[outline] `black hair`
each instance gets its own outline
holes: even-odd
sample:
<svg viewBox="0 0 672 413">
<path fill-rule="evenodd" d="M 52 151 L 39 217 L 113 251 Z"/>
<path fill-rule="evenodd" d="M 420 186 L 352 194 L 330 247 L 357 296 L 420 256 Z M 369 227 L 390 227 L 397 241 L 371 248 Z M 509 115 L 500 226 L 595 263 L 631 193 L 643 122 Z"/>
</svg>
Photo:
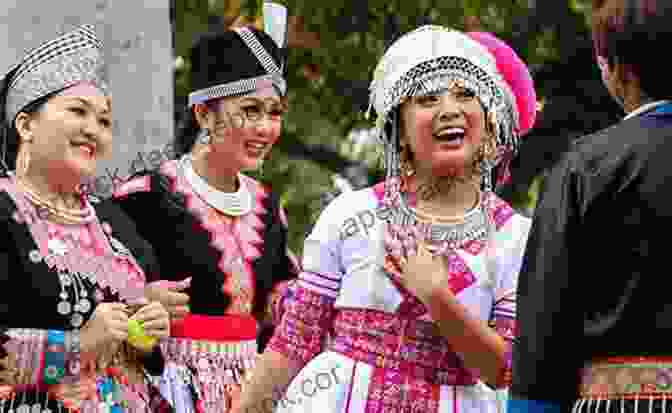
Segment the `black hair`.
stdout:
<svg viewBox="0 0 672 413">
<path fill-rule="evenodd" d="M 190 90 L 200 90 L 245 79 L 266 75 L 267 72 L 250 49 L 234 30 L 216 30 L 211 32 L 207 32 L 194 42 L 190 51 L 190 59 L 191 67 L 189 75 Z M 187 107 L 178 125 L 174 144 L 176 155 L 180 156 L 190 151 L 194 145 L 200 128 L 192 107 Z M 277 66 L 282 66 L 283 58 L 281 51 L 273 39 L 267 33 L 252 27 L 248 27 L 256 39 L 269 54 Z M 214 103 L 220 99 L 215 99 L 204 102 L 207 104 Z"/>
<path fill-rule="evenodd" d="M 195 111 L 191 107 L 187 107 L 183 113 L 177 129 L 174 145 L 174 149 L 177 157 L 178 158 L 185 154 L 189 153 L 195 144 L 196 139 L 201 128 L 196 117 Z M 204 102 L 208 109 L 212 111 L 216 110 L 216 105 L 221 99 L 214 99 Z"/>
<path fill-rule="evenodd" d="M 0 137 L 2 137 L 1 155 L 3 163 L 2 168 L 9 168 L 10 171 L 15 169 L 16 159 L 18 153 L 20 141 L 20 136 L 13 119 L 11 125 L 1 125 L 5 133 L 0 133 Z M 25 113 L 31 116 L 37 114 L 52 97 L 60 92 L 60 90 L 58 90 L 34 100 L 19 111 L 18 113 Z M 4 111 L 4 106 L 0 109 Z M 6 170 L 4 171 L 5 175 L 8 171 Z M 4 116 L 2 118 L 4 121 Z"/>
<path fill-rule="evenodd" d="M 656 100 L 672 98 L 672 83 L 667 80 L 667 66 L 663 64 L 658 53 L 667 49 L 672 41 L 672 3 L 668 0 L 593 0 L 592 26 L 594 47 L 597 54 L 607 59 L 609 65 L 621 64 L 628 65 L 632 72 L 639 79 L 641 91 L 650 98 Z"/>
<path fill-rule="evenodd" d="M 196 118 L 194 111 L 188 106 L 183 113 L 177 128 L 174 146 L 175 153 L 178 158 L 185 154 L 189 153 L 193 147 L 200 128 L 200 126 Z"/>
</svg>

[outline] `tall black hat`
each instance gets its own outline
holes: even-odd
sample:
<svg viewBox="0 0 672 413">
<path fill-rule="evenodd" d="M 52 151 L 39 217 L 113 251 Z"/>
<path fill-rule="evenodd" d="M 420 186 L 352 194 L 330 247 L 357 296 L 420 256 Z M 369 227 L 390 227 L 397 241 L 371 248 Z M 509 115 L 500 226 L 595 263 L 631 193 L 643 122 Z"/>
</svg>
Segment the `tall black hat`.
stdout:
<svg viewBox="0 0 672 413">
<path fill-rule="evenodd" d="M 281 96 L 286 96 L 287 86 L 283 74 L 284 61 L 282 51 L 269 35 L 252 27 L 243 27 L 221 32 L 208 34 L 201 38 L 191 49 L 191 87 L 193 92 L 189 94 L 188 106 L 214 99 L 245 94 L 264 86 L 273 85 Z"/>
</svg>

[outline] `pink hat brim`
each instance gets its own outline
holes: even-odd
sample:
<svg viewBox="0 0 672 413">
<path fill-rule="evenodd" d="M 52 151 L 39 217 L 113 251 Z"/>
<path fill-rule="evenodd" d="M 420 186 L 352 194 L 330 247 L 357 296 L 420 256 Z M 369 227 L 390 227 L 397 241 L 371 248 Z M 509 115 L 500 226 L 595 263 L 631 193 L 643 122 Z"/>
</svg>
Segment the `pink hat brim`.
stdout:
<svg viewBox="0 0 672 413">
<path fill-rule="evenodd" d="M 467 32 L 468 36 L 486 48 L 494 56 L 498 70 L 505 80 L 515 97 L 517 109 L 519 117 L 519 133 L 521 136 L 526 134 L 531 130 L 535 123 L 537 114 L 537 98 L 533 80 L 527 66 L 511 47 L 490 33 L 484 32 Z"/>
</svg>

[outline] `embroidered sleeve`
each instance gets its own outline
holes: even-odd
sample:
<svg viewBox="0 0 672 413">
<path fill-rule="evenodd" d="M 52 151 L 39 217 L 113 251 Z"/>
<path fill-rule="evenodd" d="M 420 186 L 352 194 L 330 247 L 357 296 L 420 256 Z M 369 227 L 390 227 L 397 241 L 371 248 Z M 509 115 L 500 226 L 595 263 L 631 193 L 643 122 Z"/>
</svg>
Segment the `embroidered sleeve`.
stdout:
<svg viewBox="0 0 672 413">
<path fill-rule="evenodd" d="M 499 251 L 496 286 L 494 293 L 494 301 L 489 324 L 503 339 L 506 345 L 505 361 L 499 378 L 495 384 L 498 387 L 509 387 L 511 383 L 512 363 L 512 351 L 513 343 L 517 336 L 516 317 L 516 302 L 518 278 L 522 262 L 529 226 L 529 220 L 524 220 L 521 228 L 514 224 L 515 241 Z"/>
<path fill-rule="evenodd" d="M 291 293 L 292 288 L 296 284 L 296 280 L 290 280 L 277 283 L 271 292 L 268 302 L 268 306 L 266 310 L 266 316 L 270 321 L 271 325 L 278 326 L 284 314 L 287 300 Z"/>
<path fill-rule="evenodd" d="M 490 322 L 490 326 L 504 339 L 506 347 L 505 359 L 505 363 L 502 369 L 498 383 L 496 383 L 497 387 L 507 387 L 511 385 L 512 345 L 516 337 L 515 314 L 515 289 L 508 289 L 504 287 L 500 289 L 496 293 L 495 301 Z"/>
<path fill-rule="evenodd" d="M 269 344 L 271 348 L 304 365 L 320 352 L 325 337 L 331 328 L 334 315 L 334 302 L 339 292 L 343 273 L 340 254 L 339 226 L 333 224 L 340 215 L 335 200 L 324 211 L 304 245 L 303 267 L 299 277 L 288 291 L 284 304 L 284 314 Z"/>
</svg>

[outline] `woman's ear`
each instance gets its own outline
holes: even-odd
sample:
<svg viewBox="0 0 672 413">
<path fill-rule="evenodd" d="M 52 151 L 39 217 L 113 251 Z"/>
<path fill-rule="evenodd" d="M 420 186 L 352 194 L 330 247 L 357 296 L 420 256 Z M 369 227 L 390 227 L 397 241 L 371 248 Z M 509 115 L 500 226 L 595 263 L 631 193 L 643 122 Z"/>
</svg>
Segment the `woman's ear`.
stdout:
<svg viewBox="0 0 672 413">
<path fill-rule="evenodd" d="M 14 124 L 19 137 L 19 143 L 28 142 L 32 141 L 33 137 L 33 120 L 32 116 L 24 112 L 20 112 L 16 117 Z"/>
<path fill-rule="evenodd" d="M 201 129 L 210 129 L 210 123 L 211 115 L 209 110 L 206 104 L 201 103 L 195 105 L 193 109 L 195 118 L 197 121 Z"/>
</svg>

